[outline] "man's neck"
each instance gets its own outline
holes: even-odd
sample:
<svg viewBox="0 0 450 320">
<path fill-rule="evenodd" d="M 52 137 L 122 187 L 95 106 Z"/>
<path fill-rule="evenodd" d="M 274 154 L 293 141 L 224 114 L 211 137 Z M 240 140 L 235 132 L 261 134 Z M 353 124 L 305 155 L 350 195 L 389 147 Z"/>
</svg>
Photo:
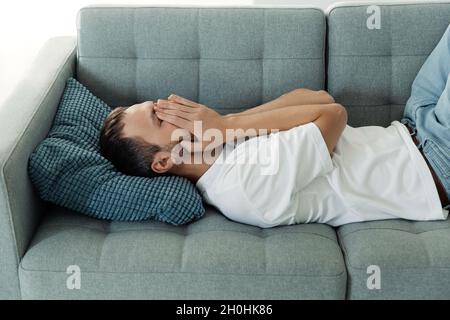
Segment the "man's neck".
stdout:
<svg viewBox="0 0 450 320">
<path fill-rule="evenodd" d="M 201 176 L 209 169 L 212 164 L 208 164 L 203 162 L 204 163 L 198 164 L 185 164 L 175 165 L 170 171 L 172 174 L 184 177 L 190 180 L 194 183 L 196 183 Z"/>
<path fill-rule="evenodd" d="M 199 158 L 199 154 L 191 154 L 190 163 L 181 163 L 183 164 L 173 166 L 169 172 L 175 175 L 182 176 L 190 180 L 195 184 L 200 178 L 214 163 L 219 157 L 223 150 L 218 148 L 217 152 L 213 153 L 209 152 L 205 155 L 203 152 Z"/>
</svg>

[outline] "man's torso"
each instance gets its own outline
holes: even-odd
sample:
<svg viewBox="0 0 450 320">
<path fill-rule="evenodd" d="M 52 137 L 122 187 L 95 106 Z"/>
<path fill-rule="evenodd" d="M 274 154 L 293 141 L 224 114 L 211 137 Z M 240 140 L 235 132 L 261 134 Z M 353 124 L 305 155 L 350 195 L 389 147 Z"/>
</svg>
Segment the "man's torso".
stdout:
<svg viewBox="0 0 450 320">
<path fill-rule="evenodd" d="M 214 163 L 197 184 L 207 202 L 217 207 L 225 215 L 235 221 L 266 227 L 286 224 L 315 222 L 328 223 L 335 226 L 352 222 L 383 219 L 402 218 L 414 220 L 432 220 L 446 218 L 447 212 L 442 210 L 437 192 L 430 172 L 425 161 L 412 141 L 406 128 L 396 120 L 387 128 L 372 126 L 354 128 L 347 125 L 335 149 L 331 158 L 318 128 L 313 122 L 266 137 L 256 137 L 240 144 L 219 158 L 224 164 Z"/>
</svg>

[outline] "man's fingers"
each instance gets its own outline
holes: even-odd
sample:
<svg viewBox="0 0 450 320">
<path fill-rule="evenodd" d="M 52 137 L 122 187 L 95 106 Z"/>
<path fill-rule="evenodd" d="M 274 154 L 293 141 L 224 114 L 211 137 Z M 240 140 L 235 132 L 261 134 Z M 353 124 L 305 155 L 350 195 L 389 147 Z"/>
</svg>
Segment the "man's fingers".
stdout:
<svg viewBox="0 0 450 320">
<path fill-rule="evenodd" d="M 187 120 L 175 115 L 166 114 L 161 112 L 156 112 L 157 117 L 161 120 L 167 121 L 168 122 L 176 126 L 187 130 L 192 133 L 193 133 L 194 129 L 193 126 L 193 122 Z"/>
<path fill-rule="evenodd" d="M 175 116 L 179 117 L 186 120 L 193 121 L 196 119 L 192 113 L 189 113 L 175 109 L 163 109 L 159 110 L 159 109 L 155 112 L 158 113 Z"/>
<path fill-rule="evenodd" d="M 191 112 L 189 113 L 195 112 L 195 109 L 191 107 L 168 101 L 159 99 L 156 105 L 157 108 L 166 109 L 176 110 L 180 110 L 186 112 Z"/>
<path fill-rule="evenodd" d="M 183 97 L 177 95 L 171 94 L 168 98 L 168 100 L 182 104 L 188 106 L 196 108 L 201 106 L 201 104 L 194 102 Z"/>
</svg>

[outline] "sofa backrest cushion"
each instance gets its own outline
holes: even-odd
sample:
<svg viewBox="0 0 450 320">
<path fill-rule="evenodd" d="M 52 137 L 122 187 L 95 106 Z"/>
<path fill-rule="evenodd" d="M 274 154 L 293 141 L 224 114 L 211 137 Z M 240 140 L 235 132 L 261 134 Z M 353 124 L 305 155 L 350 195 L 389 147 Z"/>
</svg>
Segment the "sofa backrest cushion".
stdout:
<svg viewBox="0 0 450 320">
<path fill-rule="evenodd" d="M 347 108 L 349 115 L 349 124 L 354 126 L 371 125 L 377 125 L 388 126 L 392 120 L 401 120 L 406 102 L 410 95 L 412 82 L 427 57 L 439 41 L 449 24 L 450 18 L 450 3 L 418 4 L 396 4 L 389 4 L 373 6 L 369 4 L 349 4 L 335 6 L 328 11 L 328 63 L 327 88 L 334 97 Z M 372 20 L 376 18 L 379 9 L 379 28 L 369 29 L 367 25 L 371 27 L 376 26 L 378 21 Z"/>
<path fill-rule="evenodd" d="M 326 30 L 326 23 L 323 10 L 311 8 L 264 8 L 132 7 L 94 7 L 81 8 L 78 15 L 78 54 L 77 77 L 95 94 L 111 106 L 128 105 L 138 102 L 167 97 L 172 92 L 207 105 L 222 113 L 235 112 L 263 103 L 295 88 L 323 89 L 325 80 L 324 63 L 324 50 Z"/>
</svg>

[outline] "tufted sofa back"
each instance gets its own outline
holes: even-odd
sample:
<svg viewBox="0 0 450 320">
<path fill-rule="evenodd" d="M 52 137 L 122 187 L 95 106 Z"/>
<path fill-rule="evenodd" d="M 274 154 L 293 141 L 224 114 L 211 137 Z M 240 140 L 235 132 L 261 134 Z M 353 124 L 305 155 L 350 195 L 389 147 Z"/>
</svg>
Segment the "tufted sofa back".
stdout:
<svg viewBox="0 0 450 320">
<path fill-rule="evenodd" d="M 325 83 L 325 63 L 324 58 L 326 30 L 325 14 L 320 10 L 312 8 L 242 8 L 116 7 L 85 7 L 78 13 L 78 49 L 77 78 L 98 96 L 110 105 L 128 105 L 141 101 L 167 97 L 171 93 L 176 93 L 210 106 L 222 113 L 235 112 L 263 103 L 295 88 L 304 87 L 323 90 Z"/>
<path fill-rule="evenodd" d="M 422 64 L 441 38 L 450 22 L 450 3 L 438 3 L 430 4 L 434 1 L 407 4 L 403 3 L 396 4 L 393 0 L 392 4 L 381 4 L 375 7 L 370 7 L 371 3 L 363 3 L 359 4 L 349 3 L 330 8 L 327 15 L 328 29 L 328 44 L 327 49 L 328 57 L 327 88 L 334 97 L 347 108 L 349 115 L 349 124 L 354 126 L 371 125 L 388 126 L 392 120 L 401 118 L 407 100 L 411 92 L 411 85 Z M 379 13 L 379 28 L 371 29 L 367 27 L 367 19 Z"/>
<path fill-rule="evenodd" d="M 375 11 L 368 9 L 372 3 L 356 3 L 339 4 L 328 9 L 326 15 L 321 9 L 302 7 L 283 8 L 277 7 L 200 8 L 196 7 L 102 7 L 95 6 L 82 8 L 78 15 L 78 42 L 77 79 L 110 105 L 128 105 L 142 101 L 166 97 L 171 93 L 176 93 L 214 108 L 222 113 L 235 112 L 263 103 L 295 88 L 326 89 L 347 108 L 351 126 L 373 125 L 387 126 L 392 120 L 401 118 L 414 79 L 421 66 L 441 37 L 450 22 L 450 3 L 436 3 L 432 5 L 425 3 L 393 4 L 382 3 L 377 6 L 380 14 L 380 29 L 368 29 L 367 20 Z"/>
</svg>

